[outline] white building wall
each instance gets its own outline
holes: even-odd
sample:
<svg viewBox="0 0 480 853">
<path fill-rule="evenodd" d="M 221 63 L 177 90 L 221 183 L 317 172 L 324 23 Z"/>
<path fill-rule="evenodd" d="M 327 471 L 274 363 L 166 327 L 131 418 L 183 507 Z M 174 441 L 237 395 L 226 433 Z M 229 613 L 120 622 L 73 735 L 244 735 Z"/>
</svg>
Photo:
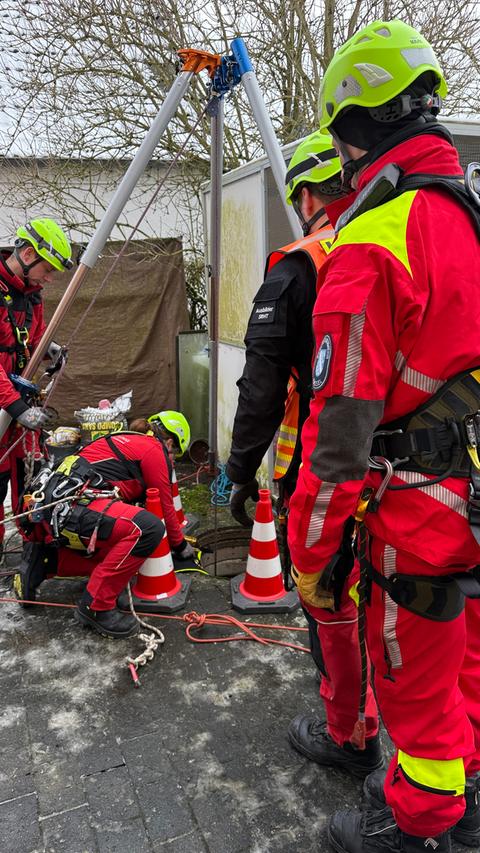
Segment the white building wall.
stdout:
<svg viewBox="0 0 480 853">
<path fill-rule="evenodd" d="M 0 190 L 2 201 L 0 208 L 0 245 L 11 245 L 17 226 L 36 216 L 49 215 L 65 226 L 73 241 L 87 242 L 102 215 L 128 166 L 127 162 L 59 160 L 4 159 L 0 164 Z M 146 215 L 136 236 L 140 239 L 147 237 L 183 237 L 186 247 L 195 239 L 199 247 L 203 246 L 201 209 L 198 200 L 178 173 L 173 172 L 166 180 L 165 185 Z M 112 231 L 112 239 L 121 239 L 127 236 L 165 175 L 167 164 L 152 162 L 144 173 L 126 206 L 119 222 Z"/>
</svg>

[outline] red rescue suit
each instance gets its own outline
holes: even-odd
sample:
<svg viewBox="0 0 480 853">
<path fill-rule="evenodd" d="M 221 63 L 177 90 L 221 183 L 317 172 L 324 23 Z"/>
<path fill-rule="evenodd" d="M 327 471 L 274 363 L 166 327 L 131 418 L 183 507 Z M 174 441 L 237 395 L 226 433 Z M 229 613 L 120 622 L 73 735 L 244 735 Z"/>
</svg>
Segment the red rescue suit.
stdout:
<svg viewBox="0 0 480 853">
<path fill-rule="evenodd" d="M 378 489 L 382 475 L 368 472 L 368 457 L 374 430 L 418 408 L 449 378 L 480 363 L 480 248 L 470 214 L 447 193 L 433 187 L 407 192 L 353 219 L 343 228 L 319 276 L 319 291 L 313 317 L 316 351 L 313 374 L 314 396 L 302 434 L 303 464 L 290 508 L 289 542 L 293 561 L 304 573 L 325 567 L 337 549 L 345 521 L 354 511 L 364 482 Z M 465 773 L 472 777 L 480 768 L 480 602 L 468 600 L 465 611 L 451 622 L 435 622 L 401 608 L 374 582 L 367 612 L 367 637 L 375 675 L 376 694 L 386 727 L 398 751 L 388 773 L 385 793 L 400 829 L 415 836 L 438 835 L 455 824 L 463 814 Z M 450 478 L 430 487 L 385 492 L 376 511 L 365 517 L 371 544 L 370 562 L 386 578 L 395 572 L 417 575 L 442 575 L 471 568 L 480 562 L 480 551 L 467 521 L 468 479 Z M 388 163 L 397 163 L 407 173 L 462 175 L 456 150 L 447 140 L 436 135 L 422 135 L 402 143 L 369 166 L 359 179 L 359 191 Z M 418 481 L 419 475 L 399 467 L 390 485 Z"/>
<path fill-rule="evenodd" d="M 348 594 L 344 592 L 339 610 L 334 612 L 324 609 L 316 608 L 301 600 L 309 625 L 311 637 L 312 654 L 322 674 L 320 695 L 324 702 L 328 733 L 337 744 L 342 745 L 349 739 L 358 714 L 357 696 L 360 689 L 361 675 L 356 606 Z M 299 397 L 295 378 L 290 379 L 284 419 L 280 427 L 276 455 L 274 479 L 279 480 L 286 476 L 293 461 L 298 437 Z M 331 227 L 326 227 L 270 255 L 266 266 L 269 271 L 287 254 L 301 252 L 306 253 L 318 273 L 324 263 L 332 243 L 333 233 Z M 366 712 L 366 730 L 368 739 L 374 737 L 378 730 L 378 714 L 372 689 L 369 685 Z M 332 209 L 339 211 L 345 208 L 345 200 L 331 204 Z M 285 493 L 287 504 L 290 496 Z"/>
<path fill-rule="evenodd" d="M 125 460 L 118 458 L 105 438 L 98 439 L 81 450 L 78 454 L 89 461 L 110 487 L 117 486 L 122 499 L 112 503 L 108 498 L 93 500 L 79 514 L 75 529 L 82 543 L 87 547 L 96 524 L 100 521 L 96 543 L 96 550 L 91 561 L 65 547 L 59 549 L 58 574 L 63 575 L 70 574 L 72 566 L 81 574 L 92 573 L 86 589 L 93 597 L 92 610 L 108 610 L 114 608 L 117 597 L 156 546 L 163 532 L 157 518 L 133 503 L 143 500 L 147 488 L 158 488 L 171 550 L 179 550 L 186 544 L 174 509 L 167 452 L 159 439 L 143 434 L 119 433 L 109 437 Z"/>
<path fill-rule="evenodd" d="M 0 256 L 0 408 L 6 409 L 13 419 L 26 408 L 19 394 L 8 377 L 8 373 L 21 373 L 27 360 L 38 344 L 45 329 L 43 312 L 42 289 L 41 285 L 30 285 L 21 278 L 11 273 L 7 267 L 8 261 Z M 38 450 L 38 442 L 34 432 L 25 431 L 14 423 L 7 431 L 0 442 L 0 458 L 4 456 L 8 449 L 24 431 L 24 437 L 0 464 L 0 542 L 3 541 L 5 529 L 2 523 L 4 516 L 3 504 L 7 495 L 9 480 L 12 484 L 12 507 L 17 505 L 19 492 L 23 490 L 23 461 L 26 451 Z M 20 331 L 18 337 L 14 326 Z M 24 347 L 19 341 L 25 341 Z"/>
</svg>

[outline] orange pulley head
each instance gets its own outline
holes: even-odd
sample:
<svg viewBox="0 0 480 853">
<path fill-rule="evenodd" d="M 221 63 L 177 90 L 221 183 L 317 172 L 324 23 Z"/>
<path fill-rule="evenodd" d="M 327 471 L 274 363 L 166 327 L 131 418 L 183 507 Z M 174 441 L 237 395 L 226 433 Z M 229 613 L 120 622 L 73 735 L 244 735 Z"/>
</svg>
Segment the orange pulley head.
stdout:
<svg viewBox="0 0 480 853">
<path fill-rule="evenodd" d="M 181 66 L 181 70 L 198 73 L 206 69 L 212 78 L 221 61 L 220 55 L 211 53 L 204 51 L 187 48 L 178 50 L 177 52 L 180 58 Z"/>
</svg>

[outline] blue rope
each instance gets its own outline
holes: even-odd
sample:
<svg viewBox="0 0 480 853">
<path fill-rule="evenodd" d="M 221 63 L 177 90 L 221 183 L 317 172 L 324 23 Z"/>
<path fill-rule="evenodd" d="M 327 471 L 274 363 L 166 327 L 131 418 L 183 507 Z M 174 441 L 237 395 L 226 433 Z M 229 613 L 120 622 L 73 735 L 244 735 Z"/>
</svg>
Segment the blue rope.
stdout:
<svg viewBox="0 0 480 853">
<path fill-rule="evenodd" d="M 220 472 L 215 480 L 210 484 L 211 498 L 211 504 L 214 506 L 225 506 L 229 504 L 232 482 L 225 473 L 225 465 L 220 463 L 218 466 Z"/>
</svg>

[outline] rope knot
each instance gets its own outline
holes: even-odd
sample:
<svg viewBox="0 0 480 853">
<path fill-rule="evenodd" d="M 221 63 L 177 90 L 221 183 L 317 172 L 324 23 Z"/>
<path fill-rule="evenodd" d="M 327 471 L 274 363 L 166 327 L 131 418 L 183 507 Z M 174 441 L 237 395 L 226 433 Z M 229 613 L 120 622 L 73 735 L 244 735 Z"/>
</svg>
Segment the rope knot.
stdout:
<svg viewBox="0 0 480 853">
<path fill-rule="evenodd" d="M 198 627 L 202 627 L 205 623 L 206 619 L 206 614 L 199 614 L 194 611 L 184 614 L 183 620 L 189 624 L 194 625 Z"/>
</svg>

